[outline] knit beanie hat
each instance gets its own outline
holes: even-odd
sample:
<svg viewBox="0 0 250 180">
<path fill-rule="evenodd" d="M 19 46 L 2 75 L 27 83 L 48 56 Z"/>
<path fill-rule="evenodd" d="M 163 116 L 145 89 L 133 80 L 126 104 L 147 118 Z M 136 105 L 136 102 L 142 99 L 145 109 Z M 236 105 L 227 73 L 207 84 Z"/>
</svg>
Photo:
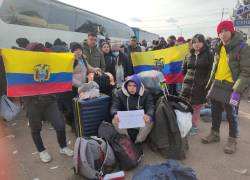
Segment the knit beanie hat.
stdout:
<svg viewBox="0 0 250 180">
<path fill-rule="evenodd" d="M 217 27 L 217 33 L 220 34 L 223 30 L 227 30 L 231 32 L 232 33 L 236 32 L 235 31 L 234 24 L 233 22 L 229 20 L 225 20 L 225 21 L 220 22 Z"/>
</svg>

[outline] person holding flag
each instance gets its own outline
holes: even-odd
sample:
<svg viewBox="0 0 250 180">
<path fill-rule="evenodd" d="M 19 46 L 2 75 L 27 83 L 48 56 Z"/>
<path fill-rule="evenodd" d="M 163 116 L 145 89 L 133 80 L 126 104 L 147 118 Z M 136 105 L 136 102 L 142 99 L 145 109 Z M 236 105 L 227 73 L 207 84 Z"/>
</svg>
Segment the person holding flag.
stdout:
<svg viewBox="0 0 250 180">
<path fill-rule="evenodd" d="M 43 123 L 42 121 L 46 120 L 51 122 L 56 131 L 57 138 L 60 148 L 59 152 L 67 156 L 73 156 L 73 151 L 67 147 L 66 139 L 65 124 L 63 117 L 58 107 L 56 93 L 61 92 L 70 91 L 72 87 L 72 74 L 74 55 L 70 54 L 46 53 L 51 51 L 43 46 L 45 45 L 38 43 L 30 43 L 26 48 L 27 51 L 4 49 L 2 50 L 7 80 L 7 96 L 12 97 L 23 97 L 25 105 L 27 108 L 27 116 L 29 120 L 29 124 L 33 141 L 39 153 L 40 160 L 45 163 L 51 162 L 52 158 L 48 151 L 46 149 L 42 141 L 41 132 Z M 20 57 L 23 58 L 21 62 L 26 66 L 17 65 L 20 63 Z M 62 58 L 64 58 L 64 62 L 62 62 Z M 28 52 L 30 51 L 36 51 L 34 52 Z"/>
</svg>

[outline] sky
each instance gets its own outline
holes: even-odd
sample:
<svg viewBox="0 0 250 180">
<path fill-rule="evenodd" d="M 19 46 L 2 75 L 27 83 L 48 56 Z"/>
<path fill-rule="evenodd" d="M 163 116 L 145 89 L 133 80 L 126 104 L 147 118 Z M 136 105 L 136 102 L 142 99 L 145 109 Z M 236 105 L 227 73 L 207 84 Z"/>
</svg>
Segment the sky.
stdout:
<svg viewBox="0 0 250 180">
<path fill-rule="evenodd" d="M 216 37 L 216 27 L 222 17 L 222 12 L 224 7 L 224 14 L 223 19 L 229 19 L 233 12 L 233 8 L 236 6 L 237 0 L 121 0 L 123 1 L 115 0 L 59 0 L 65 3 L 99 14 L 124 23 L 132 27 L 138 27 L 147 31 L 159 34 L 160 36 L 167 37 L 172 34 L 178 36 L 182 35 L 186 38 L 190 38 L 200 32 L 206 36 Z"/>
</svg>

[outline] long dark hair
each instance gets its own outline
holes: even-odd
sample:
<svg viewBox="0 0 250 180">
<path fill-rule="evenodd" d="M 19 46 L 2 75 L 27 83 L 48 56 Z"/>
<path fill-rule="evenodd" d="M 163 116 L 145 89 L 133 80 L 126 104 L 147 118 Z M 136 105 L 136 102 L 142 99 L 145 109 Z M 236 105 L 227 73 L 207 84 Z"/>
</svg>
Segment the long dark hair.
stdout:
<svg viewBox="0 0 250 180">
<path fill-rule="evenodd" d="M 200 34 L 196 34 L 196 36 L 195 34 L 191 41 L 192 43 L 192 45 L 195 41 L 199 40 L 198 41 L 203 43 L 204 46 L 203 47 L 200 51 L 201 52 L 207 49 L 209 49 L 209 47 L 207 43 L 204 35 Z M 194 53 L 195 49 L 194 51 L 193 46 L 190 51 L 192 53 Z"/>
<path fill-rule="evenodd" d="M 104 45 L 108 45 L 110 49 L 109 53 L 106 54 L 103 52 L 104 55 L 111 55 L 112 54 L 111 45 L 106 41 L 104 41 L 101 45 L 101 51 Z"/>
</svg>

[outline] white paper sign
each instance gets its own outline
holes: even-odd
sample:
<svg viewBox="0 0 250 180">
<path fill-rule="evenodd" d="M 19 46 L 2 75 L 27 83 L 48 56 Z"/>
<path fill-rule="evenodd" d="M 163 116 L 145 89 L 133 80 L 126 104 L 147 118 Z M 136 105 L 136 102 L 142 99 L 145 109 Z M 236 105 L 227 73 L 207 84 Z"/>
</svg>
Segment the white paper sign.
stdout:
<svg viewBox="0 0 250 180">
<path fill-rule="evenodd" d="M 117 112 L 120 121 L 119 124 L 119 128 L 122 129 L 136 128 L 145 127 L 145 123 L 143 118 L 144 114 L 144 110 L 137 110 L 133 111 L 118 111 L 118 114 Z"/>
</svg>

